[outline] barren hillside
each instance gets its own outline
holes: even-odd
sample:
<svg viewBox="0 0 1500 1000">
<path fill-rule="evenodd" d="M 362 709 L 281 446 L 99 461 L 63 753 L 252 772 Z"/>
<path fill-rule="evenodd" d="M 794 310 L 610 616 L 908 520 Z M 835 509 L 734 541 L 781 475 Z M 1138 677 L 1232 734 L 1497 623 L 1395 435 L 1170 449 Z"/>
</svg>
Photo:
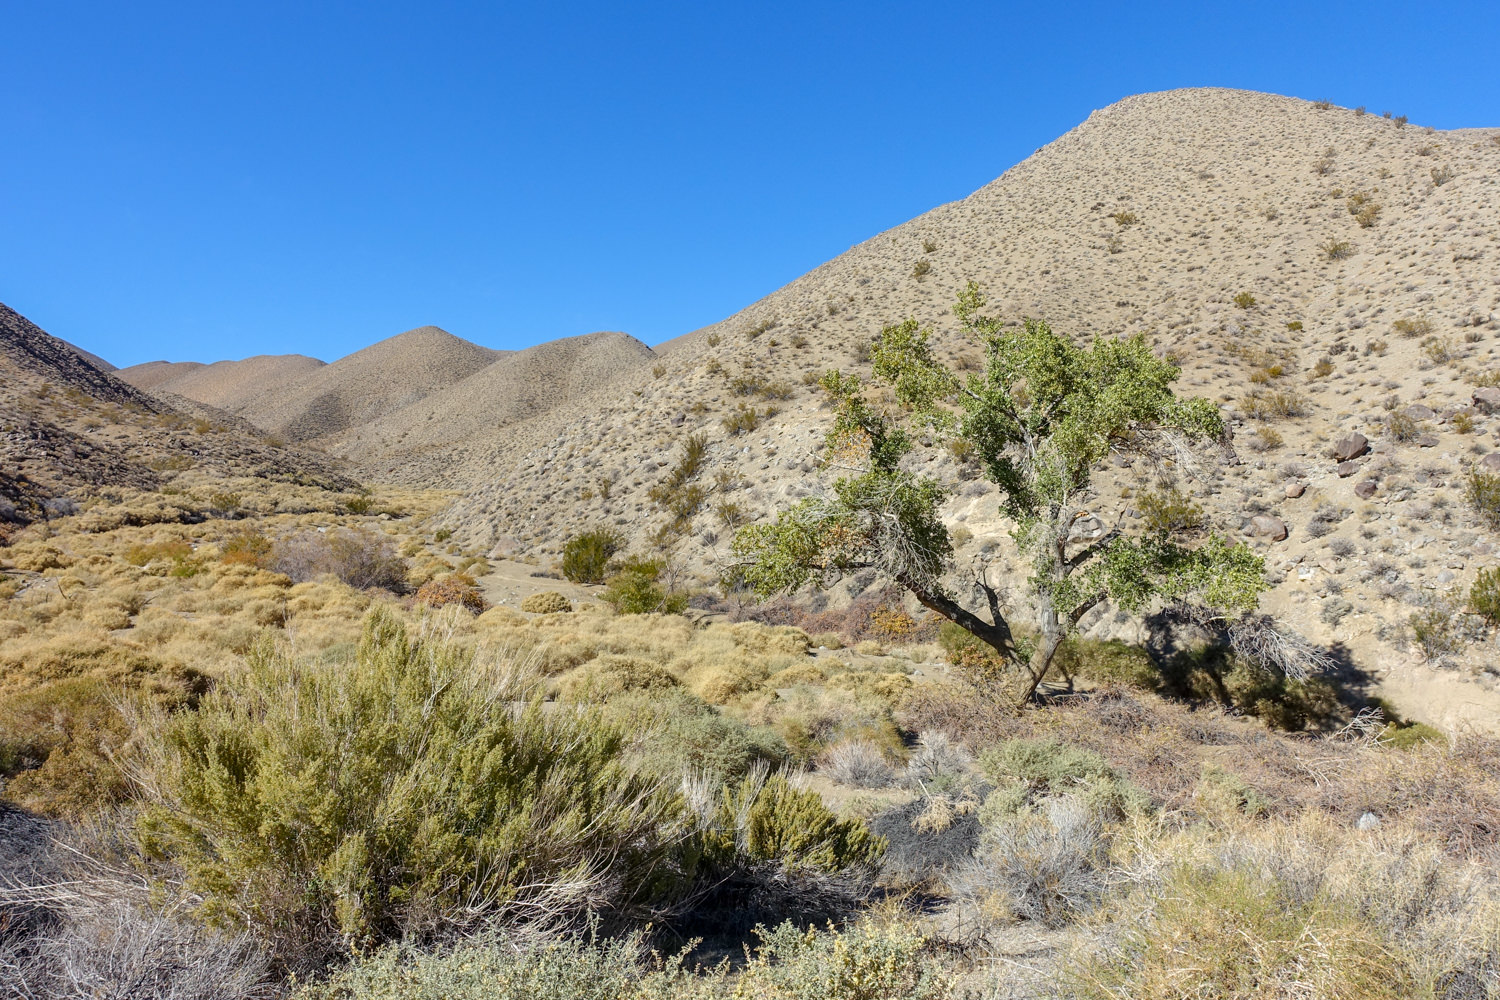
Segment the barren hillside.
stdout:
<svg viewBox="0 0 1500 1000">
<path fill-rule="evenodd" d="M 1436 132 L 1374 115 L 1258 93 L 1201 88 L 1136 96 L 1110 106 L 978 191 L 863 243 L 726 320 L 663 345 L 653 379 L 606 389 L 517 426 L 472 454 L 457 473 L 473 487 L 447 521 L 471 541 L 550 559 L 569 534 L 594 523 L 614 524 L 639 541 L 666 519 L 646 495 L 687 434 L 705 432 L 714 442 L 703 482 L 743 483 L 731 496 L 715 496 L 698 516 L 693 558 L 711 567 L 726 532 L 712 508 L 725 499 L 755 517 L 820 486 L 821 393 L 804 382 L 831 365 L 860 370 L 860 346 L 886 325 L 911 315 L 936 328 L 938 344 L 954 358 L 978 355 L 955 335 L 950 306 L 966 280 L 979 281 L 997 315 L 1039 318 L 1078 338 L 1144 332 L 1185 366 L 1180 390 L 1215 398 L 1233 421 L 1243 465 L 1203 470 L 1193 487 L 1214 527 L 1239 534 L 1257 513 L 1281 518 L 1291 537 L 1261 541 L 1281 582 L 1269 603 L 1319 635 L 1367 658 L 1394 657 L 1422 672 L 1418 654 L 1400 651 L 1395 629 L 1419 603 L 1455 599 L 1496 543 L 1457 500 L 1461 477 L 1469 464 L 1489 453 L 1498 424 L 1469 405 L 1476 384 L 1495 368 L 1500 217 L 1500 144 L 1489 131 Z M 956 487 L 950 513 L 973 533 L 960 559 L 1004 545 L 1004 526 L 973 472 L 946 455 L 930 467 Z M 1102 482 L 1100 506 L 1108 517 L 1130 517 L 1136 474 L 1120 468 Z M 1357 430 L 1374 446 L 1342 478 L 1328 452 L 1336 438 Z M 756 408 L 759 426 L 749 430 L 725 421 L 746 407 Z M 1466 688 L 1441 712 L 1469 718 Z"/>
<path fill-rule="evenodd" d="M 277 391 L 286 383 L 326 365 L 316 358 L 294 355 L 261 355 L 237 361 L 221 361 L 210 364 L 195 362 L 150 362 L 119 370 L 116 376 L 141 389 L 153 392 L 168 392 L 230 412 L 236 413 Z"/>
<path fill-rule="evenodd" d="M 374 469 L 373 475 L 432 485 L 447 484 L 471 464 L 471 456 L 494 446 L 509 433 L 509 426 L 610 386 L 623 393 L 626 382 L 636 387 L 651 376 L 646 368 L 655 355 L 646 345 L 623 333 L 601 332 L 544 343 L 500 358 L 456 384 L 369 423 L 360 425 L 327 441 L 331 449 Z"/>
<path fill-rule="evenodd" d="M 185 399 L 149 395 L 93 365 L 70 344 L 49 335 L 9 308 L 0 304 L 0 532 L 35 517 L 69 512 L 81 503 L 120 489 L 155 490 L 182 474 L 209 478 L 235 476 L 348 483 L 325 459 L 269 445 L 250 426 L 222 412 Z"/>
<path fill-rule="evenodd" d="M 257 426 L 292 441 L 307 441 L 344 431 L 405 407 L 460 381 L 494 361 L 501 353 L 464 341 L 434 326 L 414 329 L 270 387 L 235 410 Z M 243 392 L 243 384 L 233 391 Z"/>
</svg>

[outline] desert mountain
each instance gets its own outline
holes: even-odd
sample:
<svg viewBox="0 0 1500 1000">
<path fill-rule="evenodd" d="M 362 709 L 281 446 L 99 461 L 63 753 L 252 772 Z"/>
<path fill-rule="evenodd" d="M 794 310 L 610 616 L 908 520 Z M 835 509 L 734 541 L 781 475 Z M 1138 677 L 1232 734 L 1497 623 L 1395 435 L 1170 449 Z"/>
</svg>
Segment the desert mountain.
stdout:
<svg viewBox="0 0 1500 1000">
<path fill-rule="evenodd" d="M 325 363 L 317 359 L 294 354 L 290 355 L 262 355 L 236 361 L 221 361 L 213 363 L 155 361 L 118 370 L 117 377 L 139 388 L 152 392 L 167 392 L 230 412 L 237 412 L 279 389 L 284 384 L 304 374 L 324 367 Z"/>
<path fill-rule="evenodd" d="M 611 386 L 623 392 L 622 375 L 638 386 L 645 367 L 656 355 L 645 344 L 623 333 L 601 332 L 549 342 L 505 355 L 466 378 L 413 404 L 336 436 L 328 442 L 332 450 L 360 461 L 380 479 L 398 475 L 405 481 L 436 485 L 460 481 L 464 469 L 484 463 L 483 455 L 501 447 L 509 426 Z"/>
<path fill-rule="evenodd" d="M 1322 637 L 1374 658 L 1391 654 L 1379 636 L 1410 614 L 1411 601 L 1462 587 L 1490 557 L 1496 539 L 1461 509 L 1458 493 L 1466 468 L 1488 454 L 1500 424 L 1470 405 L 1475 386 L 1494 375 L 1500 213 L 1500 143 L 1487 131 L 1437 132 L 1395 120 L 1278 96 L 1218 88 L 1145 94 L 1111 105 L 981 189 L 869 240 L 718 324 L 662 345 L 652 378 L 606 387 L 509 429 L 489 447 L 469 451 L 451 475 L 471 488 L 446 521 L 468 541 L 551 559 L 569 533 L 606 523 L 641 541 L 667 518 L 647 496 L 688 434 L 705 433 L 713 443 L 701 480 L 716 493 L 698 515 L 690 553 L 712 566 L 725 520 L 764 515 L 827 483 L 816 459 L 826 419 L 813 377 L 829 367 L 865 370 L 863 346 L 884 326 L 910 316 L 932 326 L 940 353 L 972 363 L 979 352 L 958 337 L 950 306 L 966 281 L 979 281 L 994 313 L 1011 320 L 1037 316 L 1076 339 L 1143 333 L 1185 368 L 1179 389 L 1220 402 L 1236 431 L 1241 464 L 1202 470 L 1186 484 L 1204 506 L 1209 526 L 1238 535 L 1277 518 L 1291 537 L 1259 540 L 1281 582 L 1268 603 Z M 973 469 L 942 453 L 925 466 L 957 491 L 949 512 L 973 537 L 960 560 L 1008 544 L 993 500 Z M 1154 485 L 1118 468 L 1101 480 L 1099 505 L 1105 518 L 1140 516 L 1131 497 Z M 1352 431 L 1367 437 L 1373 449 L 1341 472 L 1330 447 Z"/>
<path fill-rule="evenodd" d="M 260 428 L 291 441 L 307 441 L 344 431 L 416 402 L 471 375 L 499 357 L 502 353 L 470 343 L 429 325 L 392 337 L 324 366 L 306 366 L 308 370 L 255 392 L 250 370 L 228 372 L 221 392 L 246 400 L 229 408 Z M 197 370 L 189 378 L 204 375 Z"/>
<path fill-rule="evenodd" d="M 328 459 L 268 445 L 254 428 L 225 413 L 179 397 L 148 394 L 85 360 L 91 356 L 48 334 L 8 307 L 0 304 L 0 528 L 39 516 L 73 510 L 79 503 L 107 491 L 123 489 L 152 490 L 189 469 L 198 477 L 244 476 L 296 480 L 322 479 L 332 484 L 348 482 L 332 471 Z"/>
</svg>

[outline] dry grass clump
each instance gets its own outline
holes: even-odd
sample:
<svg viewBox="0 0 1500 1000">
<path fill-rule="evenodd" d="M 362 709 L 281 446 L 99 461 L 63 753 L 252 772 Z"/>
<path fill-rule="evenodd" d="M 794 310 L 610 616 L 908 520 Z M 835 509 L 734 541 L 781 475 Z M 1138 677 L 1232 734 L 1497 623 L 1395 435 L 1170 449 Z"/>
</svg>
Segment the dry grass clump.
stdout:
<svg viewBox="0 0 1500 1000">
<path fill-rule="evenodd" d="M 555 591 L 547 591 L 529 595 L 523 599 L 520 608 L 522 612 L 538 614 L 569 613 L 573 611 L 573 605 L 564 595 Z"/>
<path fill-rule="evenodd" d="M 465 574 L 458 573 L 424 583 L 414 597 L 418 604 L 434 608 L 449 605 L 456 605 L 464 608 L 475 614 L 482 614 L 486 609 L 487 605 L 473 578 Z"/>
<path fill-rule="evenodd" d="M 894 781 L 896 776 L 881 747 L 867 740 L 858 739 L 838 743 L 824 752 L 819 761 L 819 769 L 837 783 L 856 788 L 877 789 L 889 787 Z"/>
<path fill-rule="evenodd" d="M 399 591 L 405 586 L 407 568 L 390 539 L 362 527 L 325 530 L 304 529 L 275 540 L 269 562 L 271 568 L 298 583 L 307 582 L 324 575 L 330 575 L 357 589 L 376 588 Z"/>
</svg>

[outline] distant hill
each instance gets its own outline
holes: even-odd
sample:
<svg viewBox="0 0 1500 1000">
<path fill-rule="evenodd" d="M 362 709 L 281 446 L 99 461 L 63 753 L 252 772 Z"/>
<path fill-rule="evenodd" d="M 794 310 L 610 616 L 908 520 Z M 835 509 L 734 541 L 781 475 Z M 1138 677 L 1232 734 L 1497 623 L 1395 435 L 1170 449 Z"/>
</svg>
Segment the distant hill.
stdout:
<svg viewBox="0 0 1500 1000">
<path fill-rule="evenodd" d="M 501 353 L 460 339 L 436 327 L 426 326 L 392 337 L 327 365 L 310 370 L 271 387 L 236 409 L 254 424 L 291 441 L 306 441 L 342 432 L 419 401 L 431 393 L 455 384 L 496 359 Z"/>
<path fill-rule="evenodd" d="M 375 476 L 398 476 L 404 482 L 446 483 L 462 481 L 462 472 L 474 456 L 499 446 L 511 425 L 535 417 L 612 384 L 627 374 L 638 384 L 644 367 L 656 357 L 652 349 L 624 333 L 601 332 L 552 341 L 501 357 L 461 381 L 418 402 L 329 439 L 329 447 L 372 469 Z"/>
<path fill-rule="evenodd" d="M 221 361 L 210 364 L 195 362 L 151 362 L 119 370 L 117 376 L 141 389 L 168 392 L 231 412 L 237 412 L 297 377 L 325 366 L 324 362 L 314 358 L 294 354 L 290 355 L 261 355 L 237 361 Z"/>
</svg>

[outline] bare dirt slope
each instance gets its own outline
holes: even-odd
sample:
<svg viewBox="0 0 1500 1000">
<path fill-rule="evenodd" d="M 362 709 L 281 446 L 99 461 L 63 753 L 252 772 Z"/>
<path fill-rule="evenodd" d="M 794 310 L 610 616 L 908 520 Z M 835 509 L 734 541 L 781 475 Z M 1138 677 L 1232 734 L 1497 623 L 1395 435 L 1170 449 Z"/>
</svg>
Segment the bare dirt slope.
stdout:
<svg viewBox="0 0 1500 1000">
<path fill-rule="evenodd" d="M 430 325 L 403 333 L 279 384 L 237 408 L 237 412 L 256 425 L 291 441 L 307 441 L 347 430 L 414 403 L 475 373 L 502 354 L 463 340 Z"/>
<path fill-rule="evenodd" d="M 10 526 L 54 513 L 66 513 L 80 503 L 119 489 L 154 490 L 188 470 L 201 477 L 249 476 L 274 479 L 346 482 L 327 459 L 269 445 L 249 426 L 223 413 L 186 399 L 149 395 L 93 365 L 69 344 L 49 335 L 9 308 L 0 304 L 0 535 Z"/>
<path fill-rule="evenodd" d="M 663 345 L 652 378 L 595 393 L 511 428 L 488 447 L 471 451 L 453 477 L 471 488 L 446 521 L 471 542 L 550 560 L 568 535 L 587 525 L 612 524 L 641 542 L 667 518 L 646 495 L 689 433 L 706 433 L 713 443 L 702 483 L 713 488 L 686 554 L 708 570 L 721 555 L 726 528 L 714 507 L 728 501 L 749 516 L 763 516 L 827 481 L 815 460 L 826 420 L 820 391 L 803 381 L 831 366 L 862 370 L 861 347 L 883 326 L 911 315 L 934 326 L 939 347 L 955 359 L 979 357 L 956 333 L 949 307 L 966 280 L 980 281 L 994 312 L 1010 319 L 1039 316 L 1074 337 L 1144 333 L 1185 367 L 1181 389 L 1217 400 L 1235 425 L 1242 465 L 1203 470 L 1189 486 L 1204 505 L 1210 525 L 1239 535 L 1255 513 L 1282 518 L 1291 537 L 1262 544 L 1281 583 L 1268 603 L 1367 662 L 1415 662 L 1419 654 L 1400 649 L 1405 620 L 1423 603 L 1457 598 L 1479 567 L 1490 564 L 1496 538 L 1465 511 L 1458 495 L 1466 468 L 1491 451 L 1500 422 L 1469 405 L 1473 391 L 1500 367 L 1493 354 L 1500 311 L 1500 144 L 1493 131 L 1436 132 L 1382 117 L 1249 91 L 1198 89 L 1140 95 L 1110 106 L 975 193 L 869 240 L 724 321 Z M 973 533 L 960 559 L 1004 545 L 1004 526 L 975 472 L 944 455 L 927 466 L 956 488 L 950 514 Z M 1101 483 L 1100 509 L 1106 519 L 1135 515 L 1131 496 L 1154 485 L 1118 468 Z M 1374 446 L 1340 477 L 1328 452 L 1335 439 L 1356 430 Z M 758 428 L 733 432 L 724 421 L 745 406 L 761 414 Z"/>
<path fill-rule="evenodd" d="M 624 392 L 622 378 L 636 387 L 652 377 L 647 369 L 656 356 L 645 344 L 623 333 L 601 332 L 549 342 L 503 356 L 458 383 L 369 423 L 356 426 L 326 442 L 330 449 L 373 469 L 373 476 L 434 485 L 461 480 L 463 469 L 483 463 L 473 457 L 494 449 L 507 437 L 509 426 L 610 386 Z"/>
<path fill-rule="evenodd" d="M 288 382 L 325 366 L 325 362 L 307 356 L 293 355 L 262 355 L 236 361 L 221 361 L 210 364 L 194 362 L 151 362 L 119 370 L 118 377 L 141 389 L 153 392 L 167 392 L 231 412 L 238 412 L 273 393 Z"/>
</svg>

